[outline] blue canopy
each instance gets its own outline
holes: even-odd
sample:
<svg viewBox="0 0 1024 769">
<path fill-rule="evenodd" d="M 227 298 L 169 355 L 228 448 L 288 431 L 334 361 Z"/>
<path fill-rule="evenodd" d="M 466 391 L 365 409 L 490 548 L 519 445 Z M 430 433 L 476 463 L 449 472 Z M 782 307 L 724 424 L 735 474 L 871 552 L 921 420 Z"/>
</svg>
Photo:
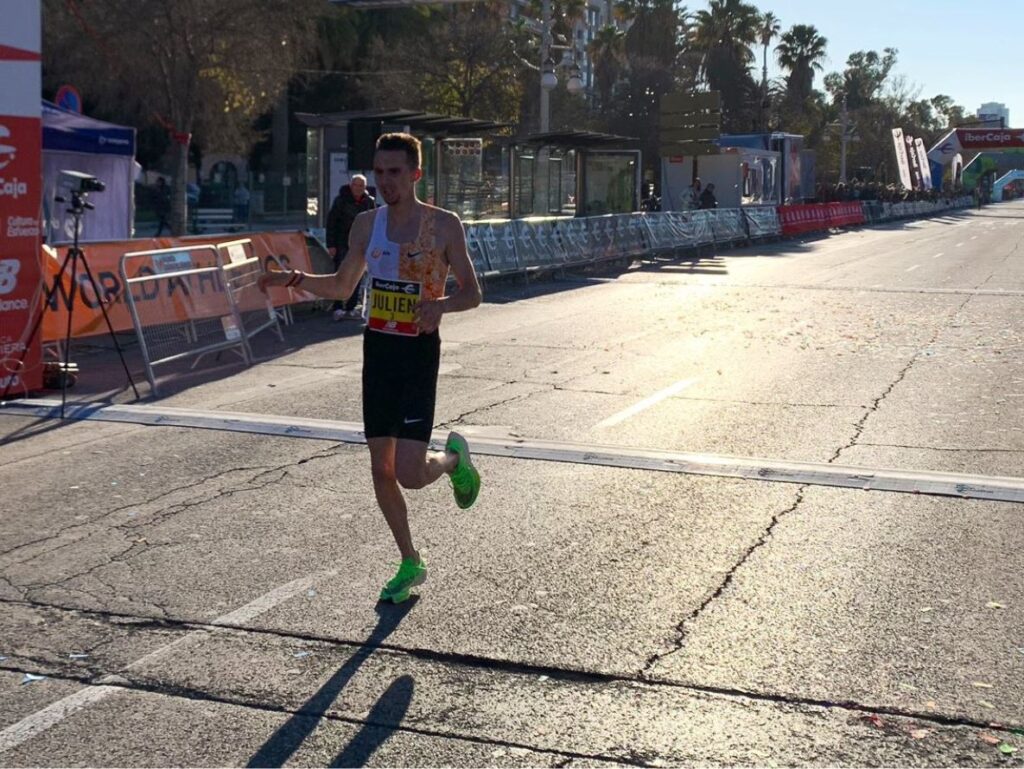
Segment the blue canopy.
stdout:
<svg viewBox="0 0 1024 769">
<path fill-rule="evenodd" d="M 63 109 L 52 103 L 44 100 L 42 104 L 43 150 L 52 150 L 105 155 L 119 155 L 135 157 L 135 129 L 115 125 Z"/>
</svg>

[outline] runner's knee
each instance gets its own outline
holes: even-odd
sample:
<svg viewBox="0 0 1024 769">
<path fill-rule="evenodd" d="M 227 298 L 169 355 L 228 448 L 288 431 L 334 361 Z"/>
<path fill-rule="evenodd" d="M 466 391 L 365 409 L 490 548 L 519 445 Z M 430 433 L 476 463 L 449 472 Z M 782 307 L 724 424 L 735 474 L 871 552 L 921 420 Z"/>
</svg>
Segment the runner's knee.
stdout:
<svg viewBox="0 0 1024 769">
<path fill-rule="evenodd" d="M 382 464 L 378 465 L 374 464 L 371 468 L 371 473 L 374 485 L 395 483 L 397 479 L 394 466 L 389 464 Z"/>
<path fill-rule="evenodd" d="M 404 464 L 399 461 L 396 471 L 396 477 L 398 482 L 403 488 L 411 490 L 420 489 L 427 485 L 426 482 L 424 468 L 422 464 Z"/>
</svg>

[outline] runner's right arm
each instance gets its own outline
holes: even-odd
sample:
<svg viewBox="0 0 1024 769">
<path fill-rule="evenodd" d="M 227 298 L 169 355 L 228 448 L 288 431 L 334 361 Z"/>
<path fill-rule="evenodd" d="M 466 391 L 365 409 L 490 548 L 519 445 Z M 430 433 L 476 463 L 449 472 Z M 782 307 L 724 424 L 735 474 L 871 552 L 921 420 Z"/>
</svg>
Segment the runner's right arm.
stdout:
<svg viewBox="0 0 1024 769">
<path fill-rule="evenodd" d="M 373 211 L 368 211 L 357 215 L 350 232 L 348 253 L 334 274 L 307 274 L 297 270 L 264 273 L 259 278 L 259 289 L 265 292 L 268 287 L 277 286 L 300 288 L 321 297 L 332 299 L 347 299 L 354 292 L 365 269 L 365 254 L 372 225 Z"/>
</svg>

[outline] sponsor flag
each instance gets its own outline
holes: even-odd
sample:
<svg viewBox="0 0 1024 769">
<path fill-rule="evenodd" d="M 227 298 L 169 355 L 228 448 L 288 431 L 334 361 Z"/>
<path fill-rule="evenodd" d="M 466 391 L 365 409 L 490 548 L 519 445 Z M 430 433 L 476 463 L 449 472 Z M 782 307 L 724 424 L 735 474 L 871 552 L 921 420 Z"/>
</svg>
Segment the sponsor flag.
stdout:
<svg viewBox="0 0 1024 769">
<path fill-rule="evenodd" d="M 921 138 L 914 138 L 914 144 L 919 162 L 923 185 L 923 189 L 928 190 L 932 189 L 933 185 L 930 164 L 927 155 L 927 151 Z"/>
<path fill-rule="evenodd" d="M 907 149 L 902 129 L 896 128 L 892 130 L 895 151 L 900 178 L 900 182 L 905 189 L 912 189 L 913 185 Z"/>
</svg>

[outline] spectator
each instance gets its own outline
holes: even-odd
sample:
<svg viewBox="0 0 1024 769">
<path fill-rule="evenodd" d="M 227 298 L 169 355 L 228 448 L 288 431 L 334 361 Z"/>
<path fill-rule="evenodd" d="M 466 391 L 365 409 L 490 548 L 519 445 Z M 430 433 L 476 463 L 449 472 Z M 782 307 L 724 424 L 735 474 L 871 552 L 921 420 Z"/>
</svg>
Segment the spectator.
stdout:
<svg viewBox="0 0 1024 769">
<path fill-rule="evenodd" d="M 158 218 L 158 226 L 154 237 L 159 237 L 162 233 L 165 225 L 169 233 L 173 231 L 168 220 L 171 209 L 171 191 L 163 177 L 158 177 L 156 185 L 155 208 L 155 212 Z"/>
<path fill-rule="evenodd" d="M 366 192 L 367 178 L 359 173 L 351 177 L 349 184 L 342 186 L 328 214 L 326 232 L 328 250 L 333 259 L 336 270 L 347 253 L 349 233 L 358 214 L 376 207 L 375 199 Z M 347 300 L 335 302 L 332 308 L 334 320 L 361 317 L 361 312 L 356 309 L 362 294 L 362 283 L 360 283 Z"/>
<path fill-rule="evenodd" d="M 247 188 L 236 182 L 233 196 L 234 212 L 234 218 L 236 222 L 247 222 L 249 214 L 250 193 Z"/>
<path fill-rule="evenodd" d="M 717 200 L 714 194 L 714 183 L 709 183 L 699 197 L 699 209 L 715 209 L 718 205 Z"/>
<path fill-rule="evenodd" d="M 695 178 L 689 189 L 689 194 L 690 198 L 688 204 L 690 209 L 697 209 L 701 207 L 701 193 L 702 189 L 701 180 L 699 177 Z"/>
</svg>

